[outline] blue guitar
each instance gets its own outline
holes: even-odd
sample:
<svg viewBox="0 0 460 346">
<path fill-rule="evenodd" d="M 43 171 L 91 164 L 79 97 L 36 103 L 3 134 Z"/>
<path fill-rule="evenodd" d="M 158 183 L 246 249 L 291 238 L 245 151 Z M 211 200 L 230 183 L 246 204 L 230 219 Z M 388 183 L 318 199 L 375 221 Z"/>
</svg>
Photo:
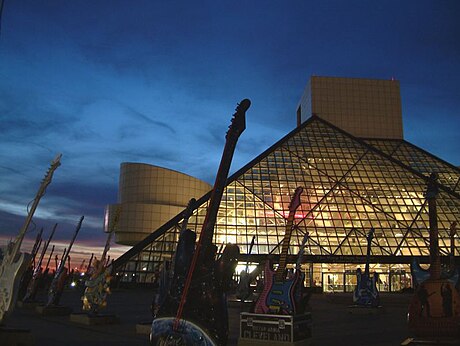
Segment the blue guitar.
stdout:
<svg viewBox="0 0 460 346">
<path fill-rule="evenodd" d="M 298 187 L 295 192 L 289 207 L 289 215 L 287 221 L 280 258 L 279 265 L 275 272 L 272 268 L 272 264 L 267 260 L 265 265 L 264 274 L 264 287 L 255 305 L 254 312 L 268 314 L 266 313 L 292 315 L 296 313 L 296 299 L 295 294 L 300 278 L 300 271 L 298 270 L 292 273 L 286 273 L 286 268 L 289 243 L 292 232 L 295 213 L 300 204 L 300 196 L 303 190 L 303 187 Z"/>
<path fill-rule="evenodd" d="M 367 237 L 367 253 L 366 264 L 364 274 L 359 267 L 357 270 L 357 285 L 355 288 L 353 295 L 353 301 L 356 305 L 367 306 L 375 307 L 379 305 L 379 293 L 376 286 L 378 279 L 378 275 L 376 272 L 371 278 L 369 271 L 369 263 L 371 246 L 371 242 L 373 238 L 374 228 L 371 229 Z"/>
</svg>

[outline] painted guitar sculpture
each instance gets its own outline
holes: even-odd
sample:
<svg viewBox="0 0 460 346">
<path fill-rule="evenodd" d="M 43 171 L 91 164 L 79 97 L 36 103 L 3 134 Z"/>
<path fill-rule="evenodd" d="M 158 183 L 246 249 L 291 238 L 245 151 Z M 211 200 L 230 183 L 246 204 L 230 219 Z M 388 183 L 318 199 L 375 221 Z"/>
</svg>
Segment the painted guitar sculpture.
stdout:
<svg viewBox="0 0 460 346">
<path fill-rule="evenodd" d="M 450 228 L 451 249 L 449 257 L 450 257 L 450 263 L 449 268 L 445 268 L 441 267 L 441 278 L 447 280 L 451 283 L 456 287 L 458 287 L 460 283 L 460 275 L 459 268 L 455 264 L 455 259 L 454 252 L 455 248 L 456 222 L 452 222 Z M 430 276 L 430 271 L 421 267 L 418 258 L 413 258 L 411 265 L 411 272 L 415 288 L 416 287 L 426 281 Z"/>
<path fill-rule="evenodd" d="M 245 128 L 245 114 L 250 105 L 250 101 L 246 99 L 239 103 L 226 136 L 226 142 L 207 210 L 198 242 L 194 244 L 195 232 L 187 230 L 181 234 L 175 256 L 175 271 L 168 297 L 159 310 L 157 315 L 152 324 L 151 343 L 157 345 L 226 345 L 228 337 L 228 317 L 226 293 L 237 263 L 239 252 L 239 247 L 228 243 L 220 258 L 216 260 L 217 252 L 217 247 L 212 241 L 219 207 L 226 183 L 231 162 L 238 138 Z M 185 266 L 184 270 L 178 270 L 177 263 L 183 263 L 183 259 L 190 259 L 190 264 Z"/>
<path fill-rule="evenodd" d="M 300 277 L 300 271 L 296 270 L 290 277 L 287 277 L 286 270 L 287 258 L 290 240 L 293 228 L 293 224 L 295 213 L 300 204 L 300 198 L 303 188 L 298 187 L 293 196 L 289 208 L 289 213 L 286 226 L 278 268 L 274 272 L 271 262 L 267 260 L 265 265 L 264 274 L 264 288 L 259 296 L 254 308 L 254 313 L 293 315 L 297 313 L 295 293 Z"/>
<path fill-rule="evenodd" d="M 456 340 L 455 344 L 458 344 L 458 334 L 460 322 L 460 295 L 453 284 L 441 276 L 441 261 L 439 247 L 439 238 L 437 208 L 437 196 L 439 192 L 438 177 L 436 173 L 432 173 L 427 184 L 426 199 L 428 203 L 430 242 L 430 264 L 429 271 L 430 275 L 428 279 L 419 284 L 409 306 L 408 321 L 409 329 L 417 336 L 425 337 L 446 338 L 452 337 Z M 451 229 L 451 233 L 455 232 Z"/>
<path fill-rule="evenodd" d="M 301 271 L 301 266 L 305 250 L 306 244 L 309 238 L 309 232 L 307 231 L 304 236 L 299 251 L 296 266 L 296 272 L 299 272 L 299 279 L 297 283 L 297 287 L 295 288 L 294 295 L 295 303 L 297 308 L 295 313 L 303 313 L 306 309 L 306 305 L 307 305 L 312 292 L 312 291 L 307 288 L 304 284 L 305 278 L 305 274 Z"/>
<path fill-rule="evenodd" d="M 84 217 L 82 216 L 76 228 L 76 230 L 70 243 L 68 249 L 64 250 L 64 253 L 59 264 L 56 269 L 54 276 L 49 288 L 48 293 L 48 297 L 47 301 L 45 305 L 48 307 L 53 306 L 58 306 L 59 304 L 60 298 L 64 289 L 64 286 L 69 274 L 70 270 L 70 259 L 69 262 L 68 268 L 64 267 L 69 257 L 70 252 L 74 242 L 81 227 Z"/>
<path fill-rule="evenodd" d="M 34 268 L 32 278 L 28 284 L 27 291 L 23 299 L 24 302 L 34 302 L 37 294 L 39 283 L 43 278 L 43 272 L 42 263 L 47 250 L 56 230 L 58 224 L 56 223 L 48 239 L 43 248 L 39 259 L 37 263 Z"/>
<path fill-rule="evenodd" d="M 105 246 L 100 260 L 95 259 L 93 269 L 90 278 L 85 283 L 86 287 L 82 298 L 83 304 L 82 309 L 92 315 L 96 315 L 101 308 L 105 308 L 107 304 L 107 295 L 110 294 L 110 282 L 112 278 L 111 273 L 111 267 L 106 265 L 106 257 L 110 247 L 110 242 L 113 235 L 118 224 L 121 213 L 121 207 L 118 207 L 115 213 L 114 219 L 108 234 Z"/>
<path fill-rule="evenodd" d="M 378 306 L 380 302 L 379 293 L 376 286 L 378 279 L 378 275 L 376 272 L 371 278 L 369 270 L 369 264 L 371 248 L 371 244 L 373 237 L 374 231 L 372 227 L 367 237 L 367 253 L 365 269 L 364 273 L 362 273 L 360 268 L 357 269 L 357 284 L 354 291 L 353 296 L 353 300 L 354 304 L 362 306 L 374 307 Z"/>
<path fill-rule="evenodd" d="M 13 310 L 17 297 L 20 279 L 23 273 L 26 269 L 31 259 L 30 254 L 20 252 L 21 245 L 26 232 L 41 198 L 45 193 L 47 187 L 51 182 L 54 171 L 60 166 L 60 160 L 61 156 L 60 154 L 52 161 L 51 166 L 41 184 L 30 209 L 25 222 L 18 235 L 15 241 L 9 244 L 5 255 L 0 267 L 0 324 L 2 323 L 6 315 Z"/>
</svg>

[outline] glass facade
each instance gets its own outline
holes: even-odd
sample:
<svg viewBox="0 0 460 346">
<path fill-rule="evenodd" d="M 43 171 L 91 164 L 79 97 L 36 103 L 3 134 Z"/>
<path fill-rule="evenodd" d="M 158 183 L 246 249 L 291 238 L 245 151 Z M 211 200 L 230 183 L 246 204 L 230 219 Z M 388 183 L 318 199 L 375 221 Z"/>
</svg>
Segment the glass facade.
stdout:
<svg viewBox="0 0 460 346">
<path fill-rule="evenodd" d="M 384 291 L 399 290 L 410 285 L 410 263 L 414 255 L 426 260 L 429 253 L 429 232 L 428 207 L 424 196 L 429 174 L 436 171 L 439 175 L 440 191 L 437 199 L 438 211 L 439 243 L 441 256 L 448 256 L 450 252 L 449 228 L 452 222 L 458 221 L 460 204 L 460 170 L 403 140 L 360 139 L 349 134 L 318 117 L 313 116 L 229 178 L 219 210 L 214 232 L 214 242 L 219 248 L 228 243 L 236 243 L 240 246 L 241 261 L 262 262 L 269 253 L 276 259 L 281 250 L 290 200 L 296 186 L 305 188 L 295 216 L 295 226 L 289 245 L 290 262 L 294 264 L 306 231 L 310 236 L 306 245 L 302 268 L 306 271 L 307 285 L 321 285 L 324 291 L 350 291 L 356 282 L 355 270 L 366 262 L 367 234 L 372 226 L 375 230 L 371 245 L 371 270 L 381 274 L 380 290 Z M 181 216 L 177 215 L 114 262 L 120 280 L 149 284 L 164 261 L 172 258 L 181 228 Z M 210 193 L 199 199 L 199 206 L 188 221 L 188 228 L 200 233 Z M 255 236 L 255 244 L 249 257 L 247 253 L 253 236 Z"/>
</svg>

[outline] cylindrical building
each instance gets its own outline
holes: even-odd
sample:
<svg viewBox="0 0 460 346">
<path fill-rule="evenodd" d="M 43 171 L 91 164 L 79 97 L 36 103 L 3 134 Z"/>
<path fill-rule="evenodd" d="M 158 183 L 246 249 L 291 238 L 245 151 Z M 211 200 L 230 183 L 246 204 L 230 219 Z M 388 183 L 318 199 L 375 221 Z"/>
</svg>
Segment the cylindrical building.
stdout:
<svg viewBox="0 0 460 346">
<path fill-rule="evenodd" d="M 120 169 L 118 204 L 108 205 L 105 214 L 104 229 L 108 232 L 112 227 L 112 222 L 115 210 L 121 206 L 121 212 L 119 221 L 115 228 L 116 243 L 126 245 L 133 245 L 142 240 L 147 236 L 184 209 L 191 198 L 199 198 L 213 188 L 209 184 L 191 176 L 173 170 L 142 163 L 122 163 Z"/>
</svg>

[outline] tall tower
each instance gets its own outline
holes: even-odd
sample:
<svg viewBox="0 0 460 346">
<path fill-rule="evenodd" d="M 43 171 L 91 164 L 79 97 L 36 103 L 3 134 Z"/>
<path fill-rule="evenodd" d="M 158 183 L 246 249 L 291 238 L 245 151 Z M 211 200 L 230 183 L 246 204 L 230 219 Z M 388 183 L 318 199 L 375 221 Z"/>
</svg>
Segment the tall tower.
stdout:
<svg viewBox="0 0 460 346">
<path fill-rule="evenodd" d="M 399 81 L 395 80 L 385 80 L 312 76 L 305 89 L 297 109 L 297 126 L 314 114 L 322 118 L 357 137 L 368 138 L 397 139 L 403 139 L 402 114 Z"/>
</svg>

